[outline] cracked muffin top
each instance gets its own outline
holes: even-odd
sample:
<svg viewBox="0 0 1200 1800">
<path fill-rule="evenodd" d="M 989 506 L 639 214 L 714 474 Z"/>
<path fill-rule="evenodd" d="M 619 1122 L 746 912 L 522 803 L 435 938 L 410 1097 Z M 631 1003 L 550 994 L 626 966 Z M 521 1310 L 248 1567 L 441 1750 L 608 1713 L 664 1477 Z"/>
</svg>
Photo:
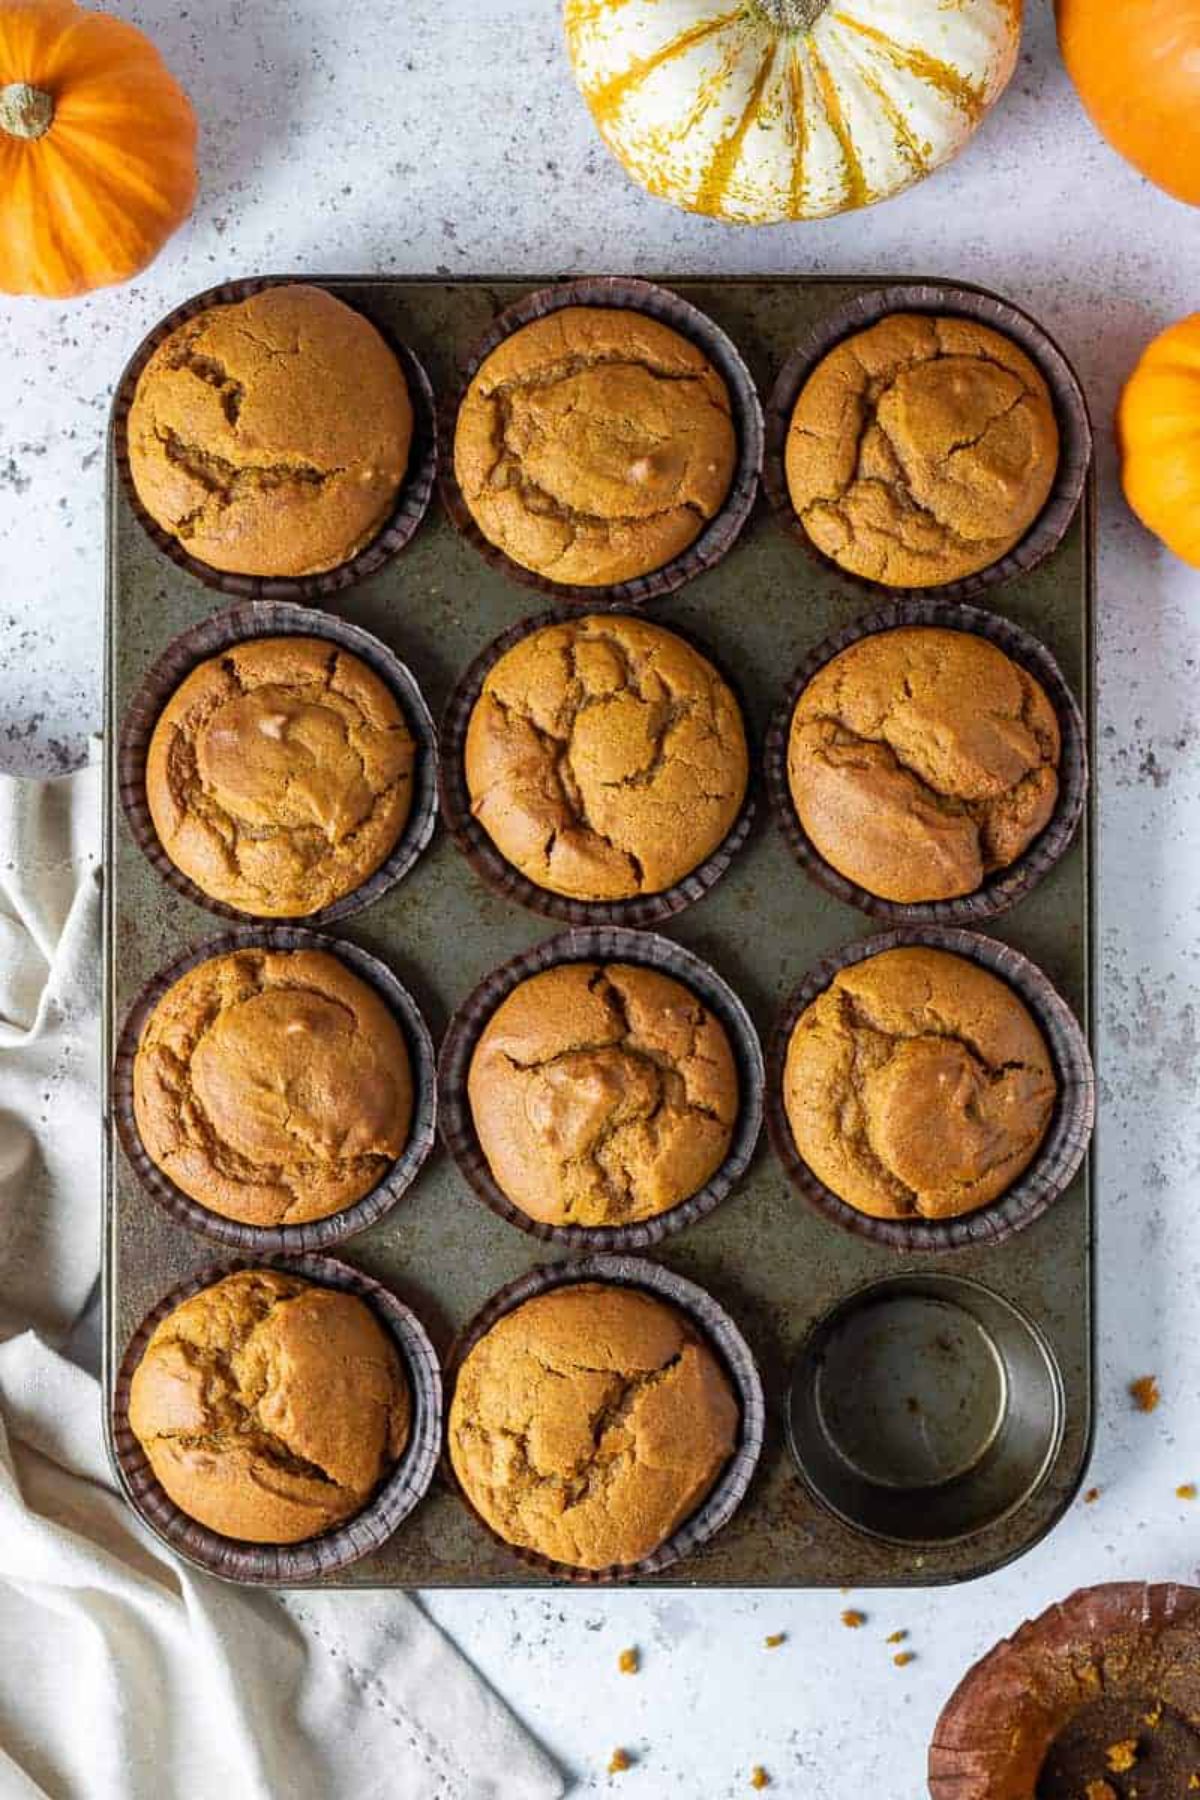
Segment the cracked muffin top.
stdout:
<svg viewBox="0 0 1200 1800">
<path fill-rule="evenodd" d="M 1023 538 L 1049 498 L 1058 465 L 1059 435 L 1049 387 L 1033 361 L 1008 337 L 968 319 L 896 313 L 840 343 L 819 362 L 804 384 L 792 414 L 785 449 L 786 480 L 793 506 L 815 546 L 845 569 L 892 587 L 937 587 L 982 570 L 1000 559 Z"/>
<path fill-rule="evenodd" d="M 661 1546 L 708 1495 L 736 1445 L 740 1410 L 728 1377 L 714 1352 L 676 1308 L 638 1289 L 589 1283 L 566 1286 L 531 1299 L 502 1317 L 469 1353 L 459 1370 L 449 1419 L 449 1448 L 454 1471 L 473 1507 L 505 1541 L 565 1564 L 592 1569 L 635 1563 Z"/>
<path fill-rule="evenodd" d="M 621 1226 L 666 1212 L 704 1186 L 727 1156 L 739 1105 L 737 1070 L 724 1028 L 684 984 L 651 968 L 619 964 L 569 963 L 545 970 L 521 982 L 491 1015 L 475 1047 L 468 1076 L 468 1096 L 476 1132 L 493 1177 L 509 1199 L 531 1217 L 552 1225 Z"/>
<path fill-rule="evenodd" d="M 170 860 L 204 892 L 239 910 L 264 917 L 299 917 L 318 911 L 359 886 L 387 859 L 403 832 L 411 808 L 415 746 L 394 694 L 364 662 L 324 639 L 287 636 L 246 641 L 197 666 L 170 698 L 153 730 L 146 766 L 146 798 L 157 835 Z"/>
<path fill-rule="evenodd" d="M 629 616 L 601 615 L 549 625 L 521 639 L 492 665 L 469 720 L 463 761 L 473 814 L 503 856 L 539 887 L 583 901 L 611 901 L 660 892 L 682 879 L 717 849 L 735 822 L 747 788 L 748 754 L 742 718 L 733 694 L 709 662 L 676 634 Z"/>
<path fill-rule="evenodd" d="M 1059 1086 L 1043 1035 L 1021 999 L 1003 981 L 973 962 L 942 950 L 913 946 L 883 952 L 842 970 L 800 1017 L 790 1039 L 783 1081 L 783 1102 L 797 1150 L 818 1178 L 845 1202 L 868 1215 L 890 1219 L 945 1219 L 972 1212 L 1002 1195 L 1033 1160 L 1049 1126 Z"/>
<path fill-rule="evenodd" d="M 457 417 L 454 452 L 455 473 L 464 498 L 483 535 L 519 565 L 563 583 L 600 587 L 655 571 L 685 550 L 720 509 L 731 486 L 738 451 L 727 385 L 700 350 L 678 333 L 637 310 L 568 306 L 515 331 L 486 358 L 469 384 Z"/>
<path fill-rule="evenodd" d="M 413 1105 L 411 1066 L 402 1032 L 381 997 L 334 956 L 320 951 L 277 952 L 254 949 L 213 957 L 182 975 L 159 1000 L 142 1033 L 133 1069 L 133 1099 L 139 1134 L 149 1157 L 179 1188 L 216 1214 L 254 1226 L 284 1226 L 324 1218 L 354 1203 L 378 1185 L 407 1142 Z"/>
<path fill-rule="evenodd" d="M 139 378 L 128 420 L 129 469 L 142 505 L 190 554 L 222 571 L 266 577 L 296 577 L 319 573 L 347 561 L 376 536 L 389 517 L 409 461 L 413 418 L 406 380 L 394 354 L 370 321 L 321 288 L 284 283 L 238 303 L 213 307 L 182 324 L 155 350 Z"/>
<path fill-rule="evenodd" d="M 792 717 L 788 749 L 788 783 L 800 822 L 815 848 L 841 874 L 881 898 L 906 903 L 943 900 L 970 894 L 991 874 L 1012 864 L 1048 824 L 1057 802 L 1061 737 L 1055 711 L 1039 683 L 987 639 L 955 630 L 908 626 L 862 638 L 825 664 L 801 693 Z"/>
<path fill-rule="evenodd" d="M 407 1382 L 396 1347 L 369 1307 L 352 1294 L 314 1285 L 276 1270 L 236 1272 L 183 1302 L 156 1326 L 131 1382 L 128 1420 L 161 1485 L 180 1510 L 218 1534 L 250 1542 L 291 1543 L 315 1536 L 340 1524 L 365 1506 L 408 1444 L 411 1404 Z"/>
</svg>

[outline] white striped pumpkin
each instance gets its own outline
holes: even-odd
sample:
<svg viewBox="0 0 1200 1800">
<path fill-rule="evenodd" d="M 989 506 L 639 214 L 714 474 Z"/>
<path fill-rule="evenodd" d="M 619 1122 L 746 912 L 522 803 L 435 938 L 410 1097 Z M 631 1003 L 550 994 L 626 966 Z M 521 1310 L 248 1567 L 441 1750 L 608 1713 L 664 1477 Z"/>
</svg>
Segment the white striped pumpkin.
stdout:
<svg viewBox="0 0 1200 1800">
<path fill-rule="evenodd" d="M 960 151 L 1012 76 L 1020 41 L 1022 0 L 565 0 L 565 26 L 577 79 L 602 135 L 629 173 L 652 193 L 688 209 L 744 224 L 821 217 L 886 198 L 930 173 Z"/>
</svg>

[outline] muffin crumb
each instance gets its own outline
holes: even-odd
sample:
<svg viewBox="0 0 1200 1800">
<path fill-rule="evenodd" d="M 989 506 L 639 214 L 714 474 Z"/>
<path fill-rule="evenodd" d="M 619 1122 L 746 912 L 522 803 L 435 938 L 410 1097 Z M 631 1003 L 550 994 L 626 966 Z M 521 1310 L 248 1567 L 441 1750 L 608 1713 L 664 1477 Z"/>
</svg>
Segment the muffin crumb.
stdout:
<svg viewBox="0 0 1200 1800">
<path fill-rule="evenodd" d="M 1152 1413 L 1160 1405 L 1161 1395 L 1156 1376 L 1151 1374 L 1139 1377 L 1130 1383 L 1129 1391 L 1136 1409 L 1144 1413 Z"/>
<path fill-rule="evenodd" d="M 904 1668 L 916 1660 L 915 1652 L 909 1651 L 902 1651 L 895 1655 L 892 1659 L 895 1666 L 899 1668 Z"/>
<path fill-rule="evenodd" d="M 1097 1486 L 1093 1486 L 1087 1490 L 1083 1497 L 1083 1501 L 1085 1505 L 1093 1505 L 1098 1501 L 1102 1490 Z"/>
<path fill-rule="evenodd" d="M 640 1652 L 635 1646 L 621 1650 L 618 1660 L 618 1667 L 621 1674 L 630 1675 L 638 1673 L 640 1669 Z"/>
<path fill-rule="evenodd" d="M 765 1637 L 764 1642 L 765 1647 L 769 1650 L 775 1650 L 786 1642 L 786 1633 L 780 1632 L 771 1634 Z"/>
<path fill-rule="evenodd" d="M 1088 1783 L 1085 1800 L 1120 1800 L 1115 1790 L 1107 1781 L 1099 1780 Z"/>
<path fill-rule="evenodd" d="M 750 1782 L 750 1787 L 755 1790 L 762 1790 L 771 1785 L 770 1776 L 762 1765 L 755 1765 L 751 1771 Z"/>
<path fill-rule="evenodd" d="M 906 1629 L 899 1629 L 894 1631 L 887 1637 L 886 1642 L 892 1645 L 898 1644 L 903 1642 L 908 1638 L 909 1634 Z"/>
<path fill-rule="evenodd" d="M 847 1629 L 860 1629 L 866 1622 L 866 1614 L 856 1609 L 845 1609 L 841 1615 L 841 1622 Z"/>
<path fill-rule="evenodd" d="M 612 1775 L 628 1771 L 633 1765 L 633 1759 L 625 1749 L 619 1747 L 613 1750 L 608 1766 L 608 1774 Z"/>
<path fill-rule="evenodd" d="M 1185 1482 L 1176 1488 L 1176 1497 L 1181 1500 L 1190 1502 L 1195 1500 L 1197 1496 L 1197 1487 L 1195 1483 Z"/>
<path fill-rule="evenodd" d="M 1133 1769 L 1138 1759 L 1139 1747 L 1137 1739 L 1125 1739 L 1111 1745 L 1106 1749 L 1106 1760 L 1111 1773 L 1125 1773 Z"/>
<path fill-rule="evenodd" d="M 1143 1715 L 1144 1723 L 1153 1730 L 1161 1724 L 1163 1714 L 1163 1703 L 1159 1700 L 1150 1712 Z"/>
</svg>

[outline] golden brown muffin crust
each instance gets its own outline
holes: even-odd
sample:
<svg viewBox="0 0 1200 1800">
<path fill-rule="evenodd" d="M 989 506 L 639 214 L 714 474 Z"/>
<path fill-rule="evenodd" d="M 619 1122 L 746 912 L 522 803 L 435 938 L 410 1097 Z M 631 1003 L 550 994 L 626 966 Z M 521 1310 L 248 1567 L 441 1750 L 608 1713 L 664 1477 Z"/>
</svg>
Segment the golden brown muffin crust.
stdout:
<svg viewBox="0 0 1200 1800">
<path fill-rule="evenodd" d="M 455 472 L 461 491 L 484 536 L 516 562 L 560 582 L 594 586 L 618 583 L 657 569 L 687 548 L 721 507 L 731 484 L 738 449 L 728 389 L 701 351 L 679 334 L 636 310 L 574 307 L 561 309 L 515 331 L 487 357 L 471 381 L 459 412 L 455 438 Z"/>
<path fill-rule="evenodd" d="M 271 1270 L 251 1270 L 230 1275 L 179 1305 L 154 1330 L 130 1386 L 129 1421 L 165 1491 L 182 1511 L 222 1535 L 251 1542 L 286 1543 L 309 1539 L 361 1511 L 408 1443 L 411 1406 L 407 1381 L 394 1345 L 367 1305 L 356 1297 Z"/>
<path fill-rule="evenodd" d="M 882 898 L 900 902 L 943 900 L 975 892 L 987 875 L 1014 862 L 1050 821 L 1057 799 L 1061 742 L 1056 714 L 1040 684 L 989 641 L 965 632 L 921 627 L 886 631 L 856 641 L 817 672 L 798 699 L 789 732 L 788 781 L 799 819 L 817 851 L 843 875 Z"/>
<path fill-rule="evenodd" d="M 321 909 L 362 884 L 391 854 L 407 822 L 412 800 L 415 745 L 393 693 L 366 664 L 325 639 L 280 636 L 243 642 L 194 669 L 168 701 L 154 729 L 147 758 L 146 795 L 156 832 L 170 859 L 205 892 L 241 910 L 264 916 L 300 917 Z"/>
<path fill-rule="evenodd" d="M 728 1154 L 738 1110 L 738 1073 L 724 1028 L 685 985 L 653 969 L 620 964 L 573 963 L 550 968 L 521 982 L 492 1013 L 476 1045 L 468 1076 L 468 1094 L 476 1132 L 494 1178 L 511 1201 L 532 1217 L 553 1225 L 613 1226 L 660 1215 L 703 1187 Z"/>
<path fill-rule="evenodd" d="M 139 378 L 128 421 L 130 471 L 143 506 L 193 555 L 217 569 L 250 575 L 294 577 L 325 571 L 349 559 L 376 535 L 388 518 L 408 463 L 414 418 L 405 378 L 393 354 L 371 322 L 321 288 L 291 284 L 274 287 L 237 304 L 217 306 L 183 323 L 156 349 Z"/>
<path fill-rule="evenodd" d="M 467 726 L 464 761 L 473 814 L 502 855 L 538 886 L 582 900 L 615 900 L 661 891 L 681 879 L 718 848 L 737 818 L 748 780 L 748 753 L 741 714 L 733 695 L 712 665 L 675 634 L 632 617 L 604 614 L 547 626 L 518 641 L 491 668 Z"/>
<path fill-rule="evenodd" d="M 995 563 L 1019 542 L 1046 504 L 1058 466 L 1059 436 L 1049 387 L 1033 361 L 1007 336 L 967 319 L 897 313 L 835 346 L 810 373 L 793 410 L 785 450 L 786 477 L 792 504 L 816 546 L 844 568 L 893 587 L 934 587 L 959 579 Z"/>
<path fill-rule="evenodd" d="M 972 1212 L 1005 1192 L 1034 1158 L 1049 1126 L 1058 1087 L 1045 1039 L 1021 999 L 998 978 L 965 958 L 927 947 L 906 947 L 881 953 L 840 971 L 832 983 L 799 1017 L 789 1045 L 783 1084 L 783 1100 L 797 1150 L 822 1182 L 857 1210 L 879 1218 L 944 1219 Z"/>
<path fill-rule="evenodd" d="M 369 1192 L 382 1180 L 408 1140 L 413 1100 L 410 1060 L 401 1030 L 381 997 L 334 956 L 322 952 L 245 950 L 212 958 L 182 975 L 159 1000 L 142 1033 L 133 1071 L 134 1108 L 140 1137 L 149 1157 L 179 1188 L 219 1215 L 257 1226 L 293 1225 L 335 1214 Z"/>
<path fill-rule="evenodd" d="M 452 1464 L 467 1496 L 489 1525 L 508 1542 L 577 1567 L 599 1568 L 636 1562 L 663 1544 L 707 1496 L 736 1445 L 740 1411 L 728 1378 L 711 1348 L 673 1306 L 636 1289 L 580 1283 L 538 1296 L 505 1315 L 470 1352 L 460 1369 L 450 1413 L 449 1442 Z"/>
</svg>

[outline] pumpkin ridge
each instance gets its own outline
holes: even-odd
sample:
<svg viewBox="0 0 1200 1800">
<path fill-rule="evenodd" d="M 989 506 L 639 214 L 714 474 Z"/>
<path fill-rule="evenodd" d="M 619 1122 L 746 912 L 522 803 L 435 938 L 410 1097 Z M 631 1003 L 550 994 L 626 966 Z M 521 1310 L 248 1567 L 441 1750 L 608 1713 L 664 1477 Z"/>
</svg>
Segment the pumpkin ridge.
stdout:
<svg viewBox="0 0 1200 1800">
<path fill-rule="evenodd" d="M 846 205 L 851 210 L 870 204 L 872 195 L 845 119 L 837 89 L 831 73 L 815 43 L 810 42 L 808 46 L 816 82 L 821 94 L 827 121 L 841 151 L 845 174 L 845 191 Z"/>
<path fill-rule="evenodd" d="M 740 118 L 734 128 L 716 147 L 699 183 L 694 202 L 696 210 L 709 215 L 719 212 L 719 202 L 729 187 L 730 180 L 774 66 L 777 46 L 773 43 L 767 49 L 761 60 Z"/>
<path fill-rule="evenodd" d="M 835 16 L 836 22 L 868 40 L 896 67 L 921 79 L 965 113 L 973 124 L 980 118 L 985 108 L 985 91 L 942 60 L 925 51 L 902 45 L 883 31 L 839 9 Z"/>
<path fill-rule="evenodd" d="M 738 23 L 743 18 L 743 8 L 739 5 L 729 12 L 689 28 L 649 55 L 631 60 L 627 67 L 599 86 L 586 92 L 595 117 L 602 127 L 606 121 L 610 123 L 628 92 L 665 64 L 729 26 Z"/>
<path fill-rule="evenodd" d="M 787 87 L 792 106 L 795 132 L 795 141 L 789 187 L 789 216 L 794 219 L 803 217 L 806 186 L 805 159 L 807 147 L 804 73 L 797 48 L 792 46 L 787 71 Z"/>
</svg>

